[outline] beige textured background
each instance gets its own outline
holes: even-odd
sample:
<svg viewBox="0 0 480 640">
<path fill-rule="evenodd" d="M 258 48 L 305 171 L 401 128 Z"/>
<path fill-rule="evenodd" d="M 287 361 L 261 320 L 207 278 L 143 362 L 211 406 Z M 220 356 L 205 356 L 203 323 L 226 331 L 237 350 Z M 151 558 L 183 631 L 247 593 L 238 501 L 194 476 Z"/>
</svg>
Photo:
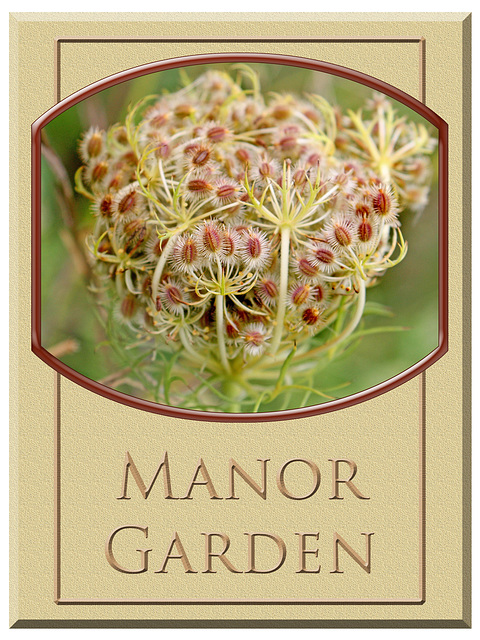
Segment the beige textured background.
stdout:
<svg viewBox="0 0 480 640">
<path fill-rule="evenodd" d="M 266 15 L 191 16 L 168 14 L 16 14 L 11 17 L 12 67 L 11 229 L 12 387 L 12 530 L 12 622 L 39 620 L 269 620 L 319 621 L 320 626 L 334 620 L 433 620 L 448 624 L 467 619 L 468 571 L 465 552 L 469 534 L 462 526 L 465 492 L 464 456 L 469 453 L 464 431 L 468 383 L 468 302 L 461 289 L 468 286 L 466 247 L 461 233 L 468 207 L 464 190 L 469 178 L 464 172 L 468 126 L 461 114 L 462 97 L 469 83 L 465 38 L 470 24 L 464 13 L 356 16 L 328 14 Z M 324 38 L 426 38 L 426 103 L 450 125 L 449 271 L 450 283 L 450 350 L 426 375 L 427 454 L 426 459 L 427 520 L 426 527 L 427 596 L 424 605 L 254 605 L 59 606 L 53 603 L 53 449 L 54 373 L 30 352 L 30 124 L 54 103 L 54 40 L 60 37 L 244 37 Z M 111 528 L 141 518 L 151 527 L 153 543 L 163 550 L 159 526 L 165 518 L 168 540 L 174 522 L 186 521 L 186 509 L 194 536 L 208 521 L 230 534 L 233 543 L 258 520 L 264 531 L 292 532 L 301 523 L 328 536 L 335 526 L 358 551 L 364 551 L 363 540 L 354 545 L 355 531 L 376 531 L 372 539 L 372 561 L 383 561 L 382 581 L 354 567 L 342 576 L 320 575 L 322 593 L 330 597 L 416 597 L 418 536 L 414 523 L 418 509 L 418 395 L 418 380 L 353 409 L 293 422 L 230 426 L 188 422 L 144 414 L 107 402 L 63 380 L 62 476 L 62 562 L 65 566 L 62 588 L 63 597 L 119 597 L 118 588 L 128 597 L 162 597 L 166 575 L 121 576 L 101 562 L 104 536 Z M 187 470 L 202 453 L 213 475 L 224 479 L 216 490 L 225 493 L 225 476 L 220 469 L 232 454 L 256 477 L 255 457 L 272 457 L 272 471 L 287 458 L 305 455 L 317 461 L 325 480 L 316 496 L 304 502 L 284 504 L 274 488 L 267 512 L 258 508 L 253 496 L 236 509 L 201 499 L 177 503 L 167 514 L 164 500 L 117 502 L 124 446 L 142 452 L 133 458 L 150 469 L 166 447 L 178 461 L 188 432 Z M 347 66 L 378 77 L 418 98 L 418 45 L 397 43 L 208 45 L 62 43 L 62 97 L 110 73 L 158 59 L 212 51 L 247 51 L 274 52 L 316 58 Z M 176 593 L 188 582 L 186 597 L 195 597 L 194 590 L 231 591 L 235 598 L 243 588 L 247 597 L 272 591 L 272 597 L 314 596 L 315 576 L 297 576 L 286 566 L 277 573 L 249 583 L 249 576 L 179 576 L 169 575 L 168 588 Z M 365 476 L 373 500 L 332 503 L 325 498 L 330 469 L 325 460 L 335 455 L 352 457 L 359 463 L 359 489 Z M 395 499 L 390 493 L 380 501 L 380 480 L 371 491 L 373 477 L 384 478 L 389 470 L 387 457 L 397 477 L 409 479 Z M 330 570 L 331 550 L 321 542 L 320 558 L 326 570 Z M 101 573 L 98 579 L 84 562 L 90 549 L 100 553 L 89 560 Z M 393 539 L 400 557 L 386 552 Z M 379 523 L 381 504 L 388 527 Z M 297 559 L 294 540 L 289 561 Z M 406 535 L 396 536 L 395 521 Z M 106 475 L 93 477 L 95 467 Z M 231 447 L 219 443 L 232 438 Z M 342 586 L 331 586 L 338 577 Z M 402 561 L 406 569 L 396 573 Z"/>
<path fill-rule="evenodd" d="M 208 599 L 411 599 L 419 599 L 419 383 L 415 379 L 391 392 L 346 411 L 297 420 L 255 424 L 225 424 L 173 419 L 119 406 L 111 407 L 111 402 L 64 379 L 62 385 L 61 566 L 61 598 Z M 219 497 L 228 496 L 228 461 L 231 456 L 259 482 L 259 458 L 270 458 L 267 468 L 267 501 L 263 501 L 238 476 L 234 484 L 239 501 L 211 500 L 205 487 L 194 487 L 191 500 L 164 500 L 161 477 L 146 501 L 141 497 L 133 479 L 129 477 L 128 501 L 114 499 L 121 494 L 124 457 L 128 449 L 147 485 L 164 453 L 168 450 L 174 496 L 185 496 L 199 458 L 203 457 Z M 204 575 L 204 538 L 201 531 L 226 532 L 232 541 L 228 556 L 238 570 L 247 570 L 246 539 L 244 532 L 266 532 L 278 534 L 287 544 L 286 564 L 278 571 L 268 575 L 233 575 L 215 561 L 216 575 Z M 290 501 L 277 490 L 275 478 L 283 462 L 296 457 L 314 460 L 323 475 L 317 494 L 303 501 Z M 139 567 L 137 548 L 150 548 L 150 571 L 140 576 L 121 574 L 107 564 L 104 551 L 106 538 L 116 527 L 128 524 L 149 525 L 148 541 L 141 532 L 121 533 L 115 542 L 115 555 L 124 566 Z M 359 467 L 354 483 L 370 500 L 358 500 L 343 486 L 340 491 L 345 500 L 332 500 L 331 458 L 352 458 Z M 339 559 L 344 575 L 333 575 L 333 533 L 337 530 L 364 559 L 366 543 L 360 532 L 376 532 L 372 538 L 372 571 L 369 576 L 342 551 Z M 319 541 L 309 539 L 308 548 L 319 548 L 320 575 L 297 575 L 299 560 L 297 532 L 320 532 Z M 166 576 L 153 573 L 160 568 L 175 529 L 180 536 L 196 575 L 185 575 L 181 562 L 173 560 L 168 563 Z M 312 474 L 301 464 L 292 464 L 285 473 L 286 486 L 295 495 L 306 494 L 312 486 Z M 258 542 L 258 567 L 274 566 L 278 557 L 275 544 Z M 310 569 L 319 565 L 311 555 L 306 563 Z M 403 406 L 402 413 L 391 411 L 392 404 Z M 342 464 L 341 477 L 348 477 L 348 467 Z M 95 416 L 102 416 L 101 430 Z M 178 607 L 168 607 L 171 616 Z M 222 548 L 218 539 L 214 548 Z"/>
</svg>

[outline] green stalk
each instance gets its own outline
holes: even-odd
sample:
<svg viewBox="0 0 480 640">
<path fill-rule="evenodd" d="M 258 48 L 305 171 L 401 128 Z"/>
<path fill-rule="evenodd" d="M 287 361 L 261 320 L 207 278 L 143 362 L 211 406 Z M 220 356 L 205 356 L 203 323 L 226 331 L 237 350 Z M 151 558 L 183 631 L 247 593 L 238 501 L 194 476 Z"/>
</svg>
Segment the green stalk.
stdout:
<svg viewBox="0 0 480 640">
<path fill-rule="evenodd" d="M 204 363 L 205 360 L 203 356 L 196 351 L 190 343 L 187 335 L 186 334 L 185 330 L 182 326 L 179 331 L 179 336 L 182 344 L 185 350 L 195 359 L 200 362 Z"/>
<path fill-rule="evenodd" d="M 279 347 L 282 338 L 286 308 L 288 287 L 289 252 L 290 246 L 290 228 L 284 225 L 281 230 L 281 251 L 279 296 L 276 320 L 276 325 L 270 351 L 272 355 L 275 355 Z"/>
<path fill-rule="evenodd" d="M 226 372 L 230 374 L 231 372 L 231 368 L 228 359 L 225 342 L 224 327 L 224 296 L 220 294 L 215 295 L 216 319 L 217 341 L 218 344 L 221 362 Z"/>
</svg>

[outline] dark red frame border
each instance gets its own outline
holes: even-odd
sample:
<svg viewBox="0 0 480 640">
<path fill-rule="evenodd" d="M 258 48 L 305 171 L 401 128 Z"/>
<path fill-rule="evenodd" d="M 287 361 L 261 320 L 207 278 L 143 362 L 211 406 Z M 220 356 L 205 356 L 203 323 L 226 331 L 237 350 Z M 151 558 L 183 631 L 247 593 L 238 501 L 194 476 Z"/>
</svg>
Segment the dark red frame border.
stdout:
<svg viewBox="0 0 480 640">
<path fill-rule="evenodd" d="M 32 280 L 31 285 L 32 307 L 32 352 L 60 374 L 90 391 L 133 408 L 173 417 L 204 421 L 237 422 L 261 422 L 306 417 L 346 408 L 378 396 L 406 382 L 424 371 L 448 351 L 448 216 L 448 125 L 444 120 L 421 102 L 393 86 L 355 70 L 325 62 L 305 58 L 272 54 L 225 53 L 182 57 L 143 65 L 113 75 L 92 84 L 67 97 L 38 118 L 32 125 Z M 229 413 L 189 410 L 144 400 L 112 389 L 77 372 L 49 353 L 41 343 L 41 129 L 66 110 L 98 92 L 131 79 L 159 71 L 194 65 L 230 62 L 252 62 L 278 64 L 315 70 L 348 79 L 375 89 L 395 99 L 418 113 L 438 129 L 439 135 L 439 292 L 438 307 L 439 331 L 437 348 L 413 366 L 384 382 L 361 392 L 336 400 L 317 405 L 285 411 L 254 413 Z"/>
</svg>

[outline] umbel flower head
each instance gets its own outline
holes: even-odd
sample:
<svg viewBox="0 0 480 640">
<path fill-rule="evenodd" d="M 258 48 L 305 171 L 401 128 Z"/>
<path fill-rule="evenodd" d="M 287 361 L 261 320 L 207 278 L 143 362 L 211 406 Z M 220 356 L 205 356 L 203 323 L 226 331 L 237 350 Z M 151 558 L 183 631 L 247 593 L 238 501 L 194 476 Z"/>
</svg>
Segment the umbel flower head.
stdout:
<svg viewBox="0 0 480 640">
<path fill-rule="evenodd" d="M 130 371 L 147 396 L 161 402 L 196 409 L 258 411 L 316 367 L 322 355 L 345 346 L 362 319 L 367 289 L 404 258 L 408 249 L 401 232 L 401 215 L 406 206 L 417 211 L 427 202 L 431 154 L 436 144 L 424 126 L 399 117 L 390 101 L 376 94 L 360 111 L 342 113 L 320 96 L 263 95 L 254 71 L 237 64 L 236 77 L 213 70 L 174 94 L 147 97 L 131 108 L 125 121 L 104 132 L 95 127 L 86 132 L 78 146 L 83 163 L 76 175 L 76 189 L 90 199 L 94 228 L 88 240 L 98 298 L 107 312 L 106 327 L 125 352 L 138 352 Z"/>
</svg>

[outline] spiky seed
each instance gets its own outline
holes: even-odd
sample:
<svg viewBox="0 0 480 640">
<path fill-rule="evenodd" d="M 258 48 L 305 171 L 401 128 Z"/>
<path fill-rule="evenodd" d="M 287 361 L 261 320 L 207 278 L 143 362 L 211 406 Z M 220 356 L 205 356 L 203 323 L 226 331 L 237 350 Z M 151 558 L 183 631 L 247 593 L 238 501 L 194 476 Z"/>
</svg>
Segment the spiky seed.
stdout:
<svg viewBox="0 0 480 640">
<path fill-rule="evenodd" d="M 222 126 L 214 126 L 209 129 L 206 134 L 208 139 L 212 142 L 220 142 L 224 140 L 228 137 L 230 133 L 228 129 Z"/>
<path fill-rule="evenodd" d="M 121 302 L 120 311 L 123 317 L 127 319 L 131 319 L 134 315 L 136 311 L 136 306 L 137 308 L 135 296 L 131 295 L 127 295 Z"/>
<path fill-rule="evenodd" d="M 301 257 L 297 262 L 297 269 L 300 275 L 310 278 L 313 278 L 317 276 L 319 270 L 318 266 L 313 263 L 306 257 Z"/>
<path fill-rule="evenodd" d="M 253 323 L 247 325 L 241 333 L 244 341 L 244 350 L 246 354 L 254 356 L 259 355 L 264 351 L 267 341 L 268 343 L 269 338 L 266 334 L 265 327 L 260 323 Z"/>
<path fill-rule="evenodd" d="M 91 174 L 91 178 L 92 182 L 100 182 L 106 175 L 108 171 L 109 167 L 108 162 L 102 161 L 93 166 Z"/>
<path fill-rule="evenodd" d="M 311 293 L 311 286 L 307 284 L 298 284 L 300 285 L 295 285 L 291 288 L 289 297 L 290 301 L 290 305 L 294 307 L 298 307 L 303 305 L 309 300 Z"/>
<path fill-rule="evenodd" d="M 94 132 L 90 138 L 87 145 L 87 150 L 90 157 L 97 157 L 101 153 L 103 145 L 103 140 L 102 136 L 100 132 Z"/>
<path fill-rule="evenodd" d="M 179 104 L 175 107 L 174 111 L 174 115 L 178 118 L 182 119 L 190 116 L 194 114 L 195 112 L 195 108 L 192 104 L 182 103 L 184 104 Z"/>
<path fill-rule="evenodd" d="M 358 233 L 359 239 L 363 242 L 369 242 L 373 235 L 373 228 L 371 224 L 367 220 L 363 220 L 358 226 Z"/>
<path fill-rule="evenodd" d="M 302 319 L 307 325 L 312 326 L 316 324 L 320 318 L 320 311 L 315 307 L 309 307 L 303 311 L 302 315 Z"/>
<path fill-rule="evenodd" d="M 110 218 L 113 213 L 113 198 L 112 194 L 108 193 L 100 200 L 100 202 L 98 206 L 98 210 L 101 216 L 105 218 Z"/>
</svg>

